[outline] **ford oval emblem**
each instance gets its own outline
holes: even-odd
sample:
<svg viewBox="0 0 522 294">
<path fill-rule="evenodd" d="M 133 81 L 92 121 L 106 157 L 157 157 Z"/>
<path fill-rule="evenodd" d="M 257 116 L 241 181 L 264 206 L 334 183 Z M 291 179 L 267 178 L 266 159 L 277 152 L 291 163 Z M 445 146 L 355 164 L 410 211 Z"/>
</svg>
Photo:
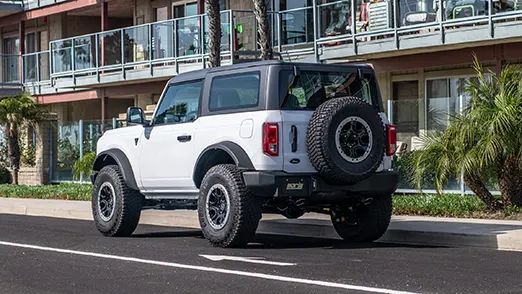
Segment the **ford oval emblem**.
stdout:
<svg viewBox="0 0 522 294">
<path fill-rule="evenodd" d="M 290 161 L 291 164 L 296 164 L 300 163 L 300 160 L 296 158 L 292 159 Z"/>
</svg>

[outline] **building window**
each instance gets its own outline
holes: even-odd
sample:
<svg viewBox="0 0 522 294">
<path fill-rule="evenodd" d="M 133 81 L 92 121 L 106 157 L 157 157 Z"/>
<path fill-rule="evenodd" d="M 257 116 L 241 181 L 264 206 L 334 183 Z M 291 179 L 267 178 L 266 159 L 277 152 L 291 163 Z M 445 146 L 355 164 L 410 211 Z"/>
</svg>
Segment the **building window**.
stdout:
<svg viewBox="0 0 522 294">
<path fill-rule="evenodd" d="M 447 127 L 450 121 L 451 116 L 460 112 L 467 104 L 469 100 L 469 95 L 465 91 L 465 85 L 469 77 L 456 77 L 452 78 L 443 78 L 427 80 L 426 85 L 426 95 L 427 111 L 426 115 L 427 119 L 427 131 L 444 131 Z"/>
<path fill-rule="evenodd" d="M 313 41 L 313 34 L 314 30 L 313 25 L 313 8 L 283 12 L 287 10 L 289 10 L 310 7 L 314 4 L 311 0 L 288 0 L 286 1 L 281 1 L 280 4 L 279 10 L 282 11 L 281 15 L 282 27 L 282 45 L 287 45 L 303 43 L 307 43 Z"/>
<path fill-rule="evenodd" d="M 155 21 L 162 21 L 167 20 L 169 19 L 168 14 L 168 7 L 164 6 L 166 7 L 163 7 L 155 8 Z"/>
<path fill-rule="evenodd" d="M 180 18 L 194 16 L 198 15 L 198 13 L 197 2 L 193 2 L 189 3 L 180 4 L 176 3 L 173 3 L 173 13 L 172 11 L 173 18 Z"/>
<path fill-rule="evenodd" d="M 19 39 L 15 37 L 11 38 L 7 38 L 3 40 L 3 52 L 5 55 L 2 59 L 2 82 L 7 83 L 16 83 L 20 82 L 19 71 L 19 56 L 18 58 L 20 48 Z"/>
</svg>

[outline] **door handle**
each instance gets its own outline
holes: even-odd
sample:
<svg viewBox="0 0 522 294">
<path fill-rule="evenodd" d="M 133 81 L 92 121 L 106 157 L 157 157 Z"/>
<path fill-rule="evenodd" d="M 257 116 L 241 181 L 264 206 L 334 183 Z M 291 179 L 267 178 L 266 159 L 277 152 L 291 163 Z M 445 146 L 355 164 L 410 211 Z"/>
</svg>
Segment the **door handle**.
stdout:
<svg viewBox="0 0 522 294">
<path fill-rule="evenodd" d="M 179 136 L 177 137 L 178 141 L 183 142 L 187 142 L 191 140 L 191 135 L 181 135 L 183 136 Z"/>
</svg>

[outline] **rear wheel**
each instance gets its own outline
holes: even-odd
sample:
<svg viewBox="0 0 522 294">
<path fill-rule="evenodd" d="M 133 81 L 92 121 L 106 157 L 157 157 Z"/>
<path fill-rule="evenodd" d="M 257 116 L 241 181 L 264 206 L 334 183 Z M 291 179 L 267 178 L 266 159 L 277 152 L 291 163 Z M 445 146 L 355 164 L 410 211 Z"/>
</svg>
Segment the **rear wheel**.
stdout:
<svg viewBox="0 0 522 294">
<path fill-rule="evenodd" d="M 117 165 L 110 165 L 102 168 L 98 174 L 93 188 L 92 201 L 92 211 L 95 224 L 98 230 L 105 236 L 130 236 L 136 228 L 139 222 L 143 200 L 143 196 L 139 192 L 128 187 L 123 179 L 120 169 Z"/>
<path fill-rule="evenodd" d="M 224 247 L 239 247 L 246 246 L 255 234 L 261 215 L 261 203 L 245 186 L 239 170 L 235 165 L 225 164 L 212 167 L 206 174 L 201 185 L 198 203 L 198 214 L 199 220 L 203 234 L 208 241 L 215 246 Z"/>
<path fill-rule="evenodd" d="M 331 215 L 334 228 L 340 237 L 347 241 L 358 242 L 372 242 L 382 237 L 388 228 L 391 220 L 392 210 L 392 199 L 391 195 L 377 196 L 373 200 L 367 199 L 355 204 L 348 204 L 337 210 L 333 210 Z M 365 205 L 365 201 L 371 201 L 368 205 Z"/>
</svg>

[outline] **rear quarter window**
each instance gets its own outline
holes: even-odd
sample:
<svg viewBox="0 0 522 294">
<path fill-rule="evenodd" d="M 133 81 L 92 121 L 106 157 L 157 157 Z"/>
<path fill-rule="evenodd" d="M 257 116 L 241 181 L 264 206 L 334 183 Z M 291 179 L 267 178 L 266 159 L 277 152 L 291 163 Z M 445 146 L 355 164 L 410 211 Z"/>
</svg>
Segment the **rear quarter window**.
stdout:
<svg viewBox="0 0 522 294">
<path fill-rule="evenodd" d="M 260 72 L 248 72 L 250 73 L 245 73 L 214 77 L 211 84 L 209 102 L 209 110 L 212 111 L 257 107 L 259 103 L 260 87 Z"/>
<path fill-rule="evenodd" d="M 281 71 L 279 79 L 280 89 L 280 104 L 284 103 L 280 108 L 290 110 L 314 110 L 325 101 L 334 98 L 350 96 L 358 97 L 372 105 L 374 104 L 373 89 L 372 83 L 375 83 L 373 76 L 367 74 L 363 79 L 359 79 L 356 72 L 301 71 L 299 79 L 296 85 L 290 89 L 289 87 L 292 76 L 292 71 Z"/>
</svg>

